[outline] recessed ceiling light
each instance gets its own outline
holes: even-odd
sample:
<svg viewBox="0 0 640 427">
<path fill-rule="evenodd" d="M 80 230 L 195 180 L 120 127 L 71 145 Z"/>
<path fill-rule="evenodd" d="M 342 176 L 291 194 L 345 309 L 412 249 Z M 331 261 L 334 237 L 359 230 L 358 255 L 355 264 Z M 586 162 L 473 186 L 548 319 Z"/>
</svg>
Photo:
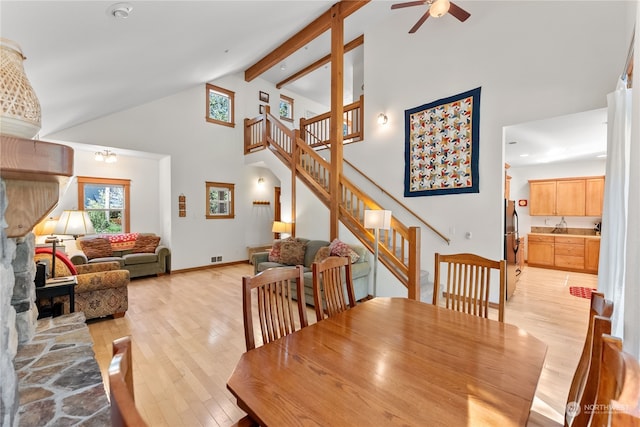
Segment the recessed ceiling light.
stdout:
<svg viewBox="0 0 640 427">
<path fill-rule="evenodd" d="M 124 19 L 128 18 L 133 8 L 132 4 L 126 3 L 116 3 L 112 5 L 107 9 L 107 15 L 113 17 L 117 19 Z"/>
<path fill-rule="evenodd" d="M 598 158 L 606 158 L 607 156 L 606 152 L 605 154 L 601 154 L 596 157 Z"/>
<path fill-rule="evenodd" d="M 527 153 L 523 153 L 525 154 L 521 154 L 520 157 L 527 157 L 530 155 Z"/>
</svg>

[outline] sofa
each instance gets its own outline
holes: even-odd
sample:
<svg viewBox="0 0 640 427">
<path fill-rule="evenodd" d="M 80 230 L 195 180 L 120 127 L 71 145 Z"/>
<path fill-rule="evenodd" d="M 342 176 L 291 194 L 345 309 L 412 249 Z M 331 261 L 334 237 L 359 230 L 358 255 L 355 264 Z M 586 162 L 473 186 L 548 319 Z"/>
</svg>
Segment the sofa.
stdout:
<svg viewBox="0 0 640 427">
<path fill-rule="evenodd" d="M 80 265 L 95 263 L 117 261 L 122 269 L 128 270 L 131 278 L 168 273 L 171 271 L 171 254 L 169 248 L 161 244 L 161 238 L 152 233 L 123 233 L 107 235 L 88 235 L 77 238 L 75 246 L 67 244 L 67 252 L 73 264 Z"/>
<path fill-rule="evenodd" d="M 55 277 L 76 276 L 77 283 L 74 288 L 75 294 L 75 312 L 83 312 L 87 320 L 111 315 L 116 318 L 124 316 L 128 308 L 128 285 L 130 281 L 129 271 L 120 268 L 119 262 L 103 262 L 74 266 L 66 255 L 60 252 L 56 252 Z M 51 248 L 37 248 L 34 260 L 38 262 L 45 262 L 51 266 Z M 64 306 L 64 312 L 69 313 L 70 309 L 68 296 L 54 297 L 53 304 L 60 303 Z"/>
<path fill-rule="evenodd" d="M 253 254 L 254 275 L 269 268 L 287 267 L 298 264 L 293 261 L 300 261 L 304 268 L 304 281 L 305 303 L 314 306 L 312 272 L 311 267 L 319 252 L 321 252 L 321 256 L 338 255 L 347 255 L 347 253 L 331 253 L 332 246 L 339 246 L 348 251 L 352 257 L 352 276 L 356 301 L 369 297 L 369 275 L 371 268 L 369 261 L 369 253 L 363 246 L 348 245 L 336 240 L 332 242 L 321 240 L 311 240 L 302 238 L 275 240 L 271 251 L 265 252 L 260 252 Z M 278 252 L 278 247 L 288 240 L 290 243 L 292 240 L 299 241 L 305 253 L 297 259 L 278 259 L 279 253 L 274 254 L 274 247 Z M 291 293 L 296 297 L 294 288 Z"/>
</svg>

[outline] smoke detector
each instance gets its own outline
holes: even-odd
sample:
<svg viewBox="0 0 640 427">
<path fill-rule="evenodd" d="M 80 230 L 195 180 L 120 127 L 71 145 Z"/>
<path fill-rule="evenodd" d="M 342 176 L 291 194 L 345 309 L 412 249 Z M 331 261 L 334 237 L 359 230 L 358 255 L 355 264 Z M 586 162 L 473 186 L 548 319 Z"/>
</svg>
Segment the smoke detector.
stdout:
<svg viewBox="0 0 640 427">
<path fill-rule="evenodd" d="M 113 17 L 117 19 L 127 19 L 133 8 L 132 4 L 126 3 L 117 3 L 110 6 L 107 10 L 107 15 Z"/>
</svg>

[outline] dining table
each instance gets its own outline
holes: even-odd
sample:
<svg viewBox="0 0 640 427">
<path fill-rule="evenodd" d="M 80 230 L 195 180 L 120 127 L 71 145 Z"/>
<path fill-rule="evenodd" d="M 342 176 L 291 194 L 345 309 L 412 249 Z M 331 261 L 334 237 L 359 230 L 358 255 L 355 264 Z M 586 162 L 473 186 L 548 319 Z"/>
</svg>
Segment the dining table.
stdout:
<svg viewBox="0 0 640 427">
<path fill-rule="evenodd" d="M 376 297 L 341 313 L 308 326 L 277 340 L 248 351 L 242 355 L 227 383 L 227 387 L 237 400 L 239 406 L 262 426 L 522 426 L 526 424 L 548 347 L 541 341 L 517 326 L 452 310 L 405 298 Z"/>
</svg>

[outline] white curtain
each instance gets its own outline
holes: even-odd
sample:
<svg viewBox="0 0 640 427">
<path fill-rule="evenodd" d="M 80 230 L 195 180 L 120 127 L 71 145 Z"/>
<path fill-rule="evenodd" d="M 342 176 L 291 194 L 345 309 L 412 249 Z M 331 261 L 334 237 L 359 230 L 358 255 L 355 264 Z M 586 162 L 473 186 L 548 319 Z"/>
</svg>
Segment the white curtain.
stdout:
<svg viewBox="0 0 640 427">
<path fill-rule="evenodd" d="M 632 105 L 631 90 L 626 88 L 626 82 L 620 80 L 616 91 L 608 95 L 608 133 L 605 190 L 602 220 L 602 235 L 600 251 L 598 283 L 598 288 L 606 297 L 614 302 L 614 308 L 612 330 L 614 336 L 623 337 L 625 304 L 625 283 L 628 207 L 630 146 L 631 134 L 631 109 Z"/>
<path fill-rule="evenodd" d="M 640 216 L 640 93 L 638 89 L 638 79 L 640 68 L 640 37 L 638 37 L 638 29 L 640 29 L 640 1 L 636 1 L 636 34 L 634 42 L 634 83 L 636 87 L 633 96 L 632 116 L 635 121 L 632 123 L 631 138 L 629 185 L 628 206 L 627 257 L 625 296 L 626 309 L 624 317 L 624 329 L 623 342 L 624 350 L 634 355 L 636 359 L 640 359 Z"/>
</svg>

